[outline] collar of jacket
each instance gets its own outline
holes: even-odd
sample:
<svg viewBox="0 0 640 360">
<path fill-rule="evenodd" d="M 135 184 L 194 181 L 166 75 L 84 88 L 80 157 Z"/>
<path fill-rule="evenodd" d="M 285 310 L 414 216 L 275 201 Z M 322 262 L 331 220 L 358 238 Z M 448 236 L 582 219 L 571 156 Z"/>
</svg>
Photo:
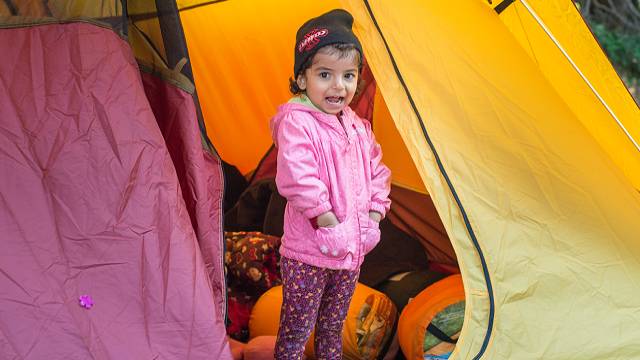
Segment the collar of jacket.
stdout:
<svg viewBox="0 0 640 360">
<path fill-rule="evenodd" d="M 290 103 L 295 103 L 304 105 L 309 107 L 317 111 L 324 112 L 314 104 L 313 103 L 308 97 L 305 93 L 303 93 L 296 96 L 294 96 L 287 102 Z"/>
<path fill-rule="evenodd" d="M 354 122 L 355 113 L 349 106 L 345 107 L 341 113 L 340 118 L 342 121 L 342 125 L 341 125 L 337 115 L 329 114 L 322 111 L 315 107 L 312 103 L 309 105 L 302 101 L 293 99 L 279 107 L 279 111 L 303 111 L 308 113 L 319 121 L 328 124 L 342 135 L 347 137 L 350 141 L 354 134 L 352 130 Z"/>
</svg>

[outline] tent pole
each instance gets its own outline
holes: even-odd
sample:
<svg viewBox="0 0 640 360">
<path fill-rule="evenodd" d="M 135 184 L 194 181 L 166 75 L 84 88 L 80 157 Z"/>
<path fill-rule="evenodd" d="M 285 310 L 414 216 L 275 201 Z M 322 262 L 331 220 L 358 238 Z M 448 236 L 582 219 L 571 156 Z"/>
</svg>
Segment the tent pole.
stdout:
<svg viewBox="0 0 640 360">
<path fill-rule="evenodd" d="M 128 35 L 128 4 L 127 0 L 121 0 L 122 12 L 122 18 L 123 23 L 122 28 L 123 34 L 126 38 Z"/>
<path fill-rule="evenodd" d="M 581 71 L 569 55 L 540 18 L 527 2 L 526 0 L 520 0 L 520 1 L 529 13 L 533 16 L 536 21 L 542 28 L 556 46 L 562 53 L 572 66 L 582 78 L 609 113 L 615 120 L 619 126 L 633 144 L 638 152 L 640 152 L 640 147 L 635 140 L 605 101 L 595 88 Z"/>
</svg>

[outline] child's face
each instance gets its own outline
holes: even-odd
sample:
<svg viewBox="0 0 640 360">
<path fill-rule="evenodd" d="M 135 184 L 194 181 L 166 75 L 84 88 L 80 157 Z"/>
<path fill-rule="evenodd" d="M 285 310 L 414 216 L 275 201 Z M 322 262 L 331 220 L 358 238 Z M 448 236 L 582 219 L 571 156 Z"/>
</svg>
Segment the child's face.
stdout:
<svg viewBox="0 0 640 360">
<path fill-rule="evenodd" d="M 305 90 L 306 94 L 313 104 L 326 113 L 337 115 L 353 100 L 358 81 L 358 67 L 356 56 L 346 56 L 341 58 L 337 52 L 329 53 L 319 50 L 314 57 L 312 65 L 302 75 L 298 77 L 297 82 L 300 89 Z"/>
</svg>

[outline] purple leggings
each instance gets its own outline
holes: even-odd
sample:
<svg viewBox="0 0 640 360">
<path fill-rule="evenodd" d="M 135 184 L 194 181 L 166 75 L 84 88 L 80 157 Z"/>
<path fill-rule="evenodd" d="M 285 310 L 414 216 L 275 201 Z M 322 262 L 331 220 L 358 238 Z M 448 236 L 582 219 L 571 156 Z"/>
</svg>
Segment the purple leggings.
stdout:
<svg viewBox="0 0 640 360">
<path fill-rule="evenodd" d="M 342 328 L 357 281 L 359 272 L 355 271 L 325 269 L 282 257 L 281 262 L 281 269 L 283 285 L 283 301 L 278 334 L 275 349 L 275 358 L 279 360 L 287 359 L 301 359 L 305 345 L 315 325 L 316 329 L 314 346 L 317 359 L 325 360 L 342 358 Z"/>
</svg>

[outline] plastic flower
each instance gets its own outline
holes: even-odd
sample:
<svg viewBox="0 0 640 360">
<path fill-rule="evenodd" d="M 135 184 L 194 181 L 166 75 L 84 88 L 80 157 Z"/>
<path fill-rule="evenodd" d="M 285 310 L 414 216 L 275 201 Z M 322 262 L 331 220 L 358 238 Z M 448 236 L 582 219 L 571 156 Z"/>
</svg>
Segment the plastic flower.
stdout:
<svg viewBox="0 0 640 360">
<path fill-rule="evenodd" d="M 81 295 L 79 298 L 79 304 L 86 309 L 90 309 L 94 304 L 94 303 L 90 295 Z"/>
</svg>

